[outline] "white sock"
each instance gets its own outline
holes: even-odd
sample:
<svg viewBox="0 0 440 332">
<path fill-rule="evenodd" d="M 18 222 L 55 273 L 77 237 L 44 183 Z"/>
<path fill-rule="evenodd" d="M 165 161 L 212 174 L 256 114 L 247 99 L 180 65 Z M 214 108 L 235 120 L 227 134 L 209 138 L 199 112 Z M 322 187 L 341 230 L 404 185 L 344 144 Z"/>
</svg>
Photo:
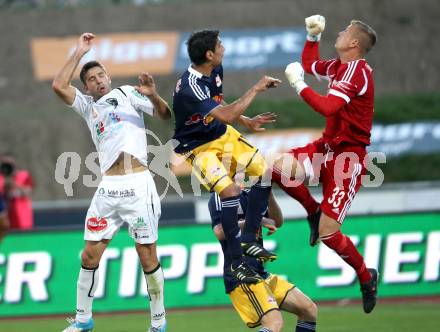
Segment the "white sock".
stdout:
<svg viewBox="0 0 440 332">
<path fill-rule="evenodd" d="M 98 271 L 98 267 L 92 269 L 81 267 L 77 284 L 77 299 L 76 320 L 82 323 L 87 322 L 92 316 L 92 306 L 94 295 L 98 285 L 99 275 Z"/>
<path fill-rule="evenodd" d="M 153 327 L 159 327 L 165 323 L 164 295 L 164 277 L 162 269 L 160 264 L 150 272 L 143 272 L 147 283 L 147 287 L 149 295 L 150 301 L 151 325 Z"/>
</svg>

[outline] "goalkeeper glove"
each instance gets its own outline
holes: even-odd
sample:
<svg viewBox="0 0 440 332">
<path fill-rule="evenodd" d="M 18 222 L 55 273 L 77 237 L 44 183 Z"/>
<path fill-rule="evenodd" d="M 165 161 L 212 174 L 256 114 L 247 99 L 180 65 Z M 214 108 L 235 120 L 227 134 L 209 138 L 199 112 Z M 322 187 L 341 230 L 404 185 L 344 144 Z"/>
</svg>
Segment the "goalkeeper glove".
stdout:
<svg viewBox="0 0 440 332">
<path fill-rule="evenodd" d="M 289 82 L 291 86 L 295 88 L 298 94 L 300 94 L 303 89 L 307 87 L 307 85 L 304 81 L 304 71 L 300 63 L 298 62 L 293 62 L 295 63 L 291 63 L 286 67 L 285 71 L 285 75 Z"/>
<path fill-rule="evenodd" d="M 314 16 L 307 17 L 305 20 L 306 27 L 307 33 L 307 40 L 314 42 L 316 42 L 320 41 L 321 35 L 325 28 L 325 19 L 323 16 L 319 15 L 312 15 Z"/>
</svg>

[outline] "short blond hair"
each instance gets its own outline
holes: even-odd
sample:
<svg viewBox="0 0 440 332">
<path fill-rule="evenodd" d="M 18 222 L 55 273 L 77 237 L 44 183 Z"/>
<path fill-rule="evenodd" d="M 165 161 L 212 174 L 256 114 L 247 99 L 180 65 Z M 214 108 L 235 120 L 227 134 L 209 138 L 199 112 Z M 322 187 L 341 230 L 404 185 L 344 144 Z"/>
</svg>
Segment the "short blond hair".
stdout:
<svg viewBox="0 0 440 332">
<path fill-rule="evenodd" d="M 362 50 L 364 54 L 368 53 L 374 46 L 376 43 L 377 39 L 377 35 L 374 29 L 370 26 L 363 22 L 359 20 L 352 20 L 350 25 L 353 25 L 357 27 L 358 33 L 356 37 L 357 37 L 360 43 Z"/>
</svg>

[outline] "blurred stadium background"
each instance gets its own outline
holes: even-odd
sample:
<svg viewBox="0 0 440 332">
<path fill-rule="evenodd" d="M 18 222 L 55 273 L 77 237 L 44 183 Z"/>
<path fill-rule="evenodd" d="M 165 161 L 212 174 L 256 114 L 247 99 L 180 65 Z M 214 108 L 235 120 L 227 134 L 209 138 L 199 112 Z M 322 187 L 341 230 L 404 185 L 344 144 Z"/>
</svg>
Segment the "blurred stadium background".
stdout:
<svg viewBox="0 0 440 332">
<path fill-rule="evenodd" d="M 115 86 L 136 83 L 137 72 L 148 71 L 154 74 L 159 91 L 171 104 L 174 83 L 188 64 L 183 44 L 190 31 L 207 27 L 220 29 L 225 47 L 225 98 L 233 101 L 264 73 L 284 79 L 283 71 L 286 64 L 299 59 L 305 37 L 304 18 L 318 12 L 326 17 L 327 25 L 320 47 L 323 58 L 335 56 L 333 44 L 338 32 L 353 18 L 364 20 L 377 30 L 379 41 L 367 60 L 374 69 L 376 88 L 375 123 L 371 151 L 386 153 L 386 163 L 378 163 L 384 174 L 384 184 L 373 188 L 362 188 L 353 205 L 344 229 L 358 244 L 369 265 L 378 267 L 381 274 L 379 306 L 371 316 L 364 316 L 359 305 L 360 296 L 353 272 L 323 246 L 312 248 L 307 247 L 308 230 L 301 207 L 280 192 L 276 192 L 287 221 L 266 243 L 277 251 L 280 258 L 268 268 L 285 276 L 321 305 L 320 331 L 392 331 L 439 330 L 438 310 L 440 295 L 440 94 L 438 26 L 440 3 L 435 0 L 354 0 L 317 1 L 178 0 L 0 0 L 0 154 L 11 153 L 19 165 L 30 170 L 35 180 L 34 202 L 35 230 L 23 233 L 13 231 L 0 246 L 0 331 L 35 331 L 60 330 L 64 327 L 60 317 L 35 320 L 35 316 L 62 315 L 73 312 L 84 216 L 98 182 L 92 160 L 87 158 L 94 148 L 85 123 L 56 99 L 51 89 L 51 80 L 80 33 L 88 31 L 99 35 L 98 44 L 90 55 L 107 65 Z M 222 289 L 220 249 L 210 231 L 206 192 L 196 197 L 192 194 L 191 181 L 184 168 L 171 165 L 179 180 L 179 186 L 168 185 L 160 173 L 154 177 L 160 192 L 164 194 L 159 244 L 159 251 L 166 278 L 166 305 L 168 309 L 189 310 L 169 312 L 170 331 L 246 331 L 237 315 L 229 309 L 217 309 L 230 304 Z M 128 313 L 144 310 L 146 293 L 132 243 L 123 229 L 109 247 L 100 266 L 101 280 L 94 307 L 96 313 L 125 312 L 118 316 L 98 316 L 97 331 L 140 331 L 146 328 L 146 316 Z M 264 152 L 280 151 L 309 141 L 323 129 L 324 121 L 299 101 L 287 83 L 258 97 L 249 110 L 248 115 L 269 111 L 278 113 L 278 120 L 262 135 L 248 137 Z M 158 137 L 149 137 L 149 144 L 159 146 L 170 139 L 174 126 L 148 119 L 148 126 Z M 326 85 L 317 84 L 309 77 L 306 81 L 323 93 Z M 68 196 L 64 184 L 70 181 L 72 188 Z M 169 158 L 169 149 L 159 149 Z M 319 187 L 312 191 L 319 197 Z M 284 330 L 293 330 L 293 323 Z M 77 166 L 79 173 L 72 171 Z"/>
</svg>

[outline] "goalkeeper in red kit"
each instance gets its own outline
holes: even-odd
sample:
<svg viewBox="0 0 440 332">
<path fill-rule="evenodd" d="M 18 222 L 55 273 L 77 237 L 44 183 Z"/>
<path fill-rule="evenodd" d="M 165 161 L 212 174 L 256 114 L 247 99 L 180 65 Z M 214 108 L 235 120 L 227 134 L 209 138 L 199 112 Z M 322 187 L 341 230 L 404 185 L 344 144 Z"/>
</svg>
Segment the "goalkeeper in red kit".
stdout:
<svg viewBox="0 0 440 332">
<path fill-rule="evenodd" d="M 275 162 L 273 172 L 273 181 L 277 183 L 291 196 L 300 202 L 307 211 L 309 224 L 311 229 L 310 243 L 313 247 L 319 239 L 327 246 L 332 249 L 346 262 L 355 269 L 361 286 L 364 312 L 368 313 L 372 311 L 376 303 L 378 274 L 375 269 L 367 268 L 363 259 L 349 237 L 341 233 L 341 226 L 353 200 L 361 185 L 361 179 L 365 172 L 366 147 L 370 144 L 370 137 L 374 108 L 374 86 L 372 70 L 364 58 L 376 43 L 376 34 L 373 29 L 363 22 L 354 20 L 339 34 L 334 45 L 339 57 L 331 60 L 321 60 L 319 54 L 319 41 L 325 26 L 325 17 L 318 15 L 306 18 L 307 39 L 302 54 L 302 65 L 297 62 L 287 65 L 285 72 L 287 78 L 300 97 L 314 110 L 326 118 L 326 126 L 321 138 L 303 147 L 292 149 L 287 155 L 290 159 L 286 169 L 285 156 Z M 290 178 L 306 177 L 310 181 L 321 181 L 323 189 L 323 199 L 320 205 L 316 202 L 305 185 L 296 181 L 292 187 Z M 328 90 L 325 96 L 318 94 L 304 82 L 304 71 L 315 76 L 319 80 L 328 80 Z"/>
</svg>

